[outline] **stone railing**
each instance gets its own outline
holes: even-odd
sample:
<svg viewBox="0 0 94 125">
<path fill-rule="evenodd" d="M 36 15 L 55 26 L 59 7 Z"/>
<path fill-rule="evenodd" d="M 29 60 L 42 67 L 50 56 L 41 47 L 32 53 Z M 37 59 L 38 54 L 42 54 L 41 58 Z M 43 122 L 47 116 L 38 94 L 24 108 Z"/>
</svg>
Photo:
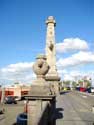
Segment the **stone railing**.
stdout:
<svg viewBox="0 0 94 125">
<path fill-rule="evenodd" d="M 29 102 L 28 103 L 28 125 L 55 125 L 55 120 L 53 116 L 54 116 L 55 106 L 55 96 L 51 95 L 49 96 L 25 96 L 26 100 L 27 98 Z"/>
</svg>

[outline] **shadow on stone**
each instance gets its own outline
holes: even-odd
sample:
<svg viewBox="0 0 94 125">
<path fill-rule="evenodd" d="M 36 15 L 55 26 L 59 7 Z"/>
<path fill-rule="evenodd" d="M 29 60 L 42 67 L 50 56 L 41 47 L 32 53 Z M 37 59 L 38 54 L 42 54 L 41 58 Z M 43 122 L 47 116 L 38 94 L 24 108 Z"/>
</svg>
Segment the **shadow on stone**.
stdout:
<svg viewBox="0 0 94 125">
<path fill-rule="evenodd" d="M 52 108 L 48 106 L 50 105 L 47 105 L 44 111 L 41 116 L 40 121 L 39 119 L 38 125 L 55 125 L 54 122 L 53 118 L 52 117 L 52 112 L 50 111 L 51 109 Z"/>
</svg>

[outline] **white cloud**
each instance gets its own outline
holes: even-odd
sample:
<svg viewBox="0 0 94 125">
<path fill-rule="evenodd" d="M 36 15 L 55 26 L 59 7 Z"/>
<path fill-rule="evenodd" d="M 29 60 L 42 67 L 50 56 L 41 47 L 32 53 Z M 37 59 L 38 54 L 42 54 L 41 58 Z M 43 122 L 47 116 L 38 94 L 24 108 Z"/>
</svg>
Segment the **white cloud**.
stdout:
<svg viewBox="0 0 94 125">
<path fill-rule="evenodd" d="M 15 72 L 19 72 L 23 70 L 28 70 L 26 69 L 32 68 L 33 62 L 27 63 L 29 62 L 24 62 L 22 63 L 21 61 L 20 63 L 14 64 L 10 64 L 10 65 L 6 67 L 1 69 L 1 71 L 5 73 L 8 72 L 13 72 L 11 73 Z"/>
<path fill-rule="evenodd" d="M 81 72 L 77 70 L 74 70 L 70 72 L 70 75 L 73 77 L 79 77 L 81 74 Z"/>
<path fill-rule="evenodd" d="M 4 68 L 0 69 L 0 75 L 1 73 L 0 77 L 0 81 L 3 82 L 10 82 L 8 81 L 13 82 L 17 81 L 15 82 L 29 83 L 30 82 L 31 84 L 31 82 L 35 77 L 35 76 L 32 70 L 33 62 L 22 62 L 15 64 L 11 64 Z"/>
<path fill-rule="evenodd" d="M 56 48 L 57 52 L 61 53 L 73 51 L 80 50 L 81 51 L 85 51 L 89 49 L 89 47 L 86 41 L 84 40 L 82 40 L 78 38 L 66 38 L 68 39 L 63 39 L 65 40 L 61 43 L 57 43 L 56 46 Z"/>
<path fill-rule="evenodd" d="M 67 81 L 68 80 L 72 81 L 82 79 L 86 76 L 87 79 L 90 79 L 90 77 L 92 81 L 91 82 L 93 87 L 94 85 L 94 71 L 93 70 L 91 71 L 86 71 L 88 72 L 77 70 L 70 70 L 70 71 L 65 69 L 61 69 L 63 70 L 60 70 L 59 74 L 60 73 L 59 75 L 61 76 L 61 79 Z M 61 73 L 62 71 L 62 75 Z"/>
<path fill-rule="evenodd" d="M 94 54 L 91 52 L 85 52 L 81 51 L 75 54 L 70 57 L 64 59 L 60 58 L 57 63 L 57 66 L 67 67 L 70 66 L 76 66 L 82 64 L 94 63 Z"/>
<path fill-rule="evenodd" d="M 71 75 L 67 74 L 65 75 L 64 76 L 63 80 L 66 81 L 70 80 L 71 81 L 75 80 L 74 79 Z"/>
</svg>

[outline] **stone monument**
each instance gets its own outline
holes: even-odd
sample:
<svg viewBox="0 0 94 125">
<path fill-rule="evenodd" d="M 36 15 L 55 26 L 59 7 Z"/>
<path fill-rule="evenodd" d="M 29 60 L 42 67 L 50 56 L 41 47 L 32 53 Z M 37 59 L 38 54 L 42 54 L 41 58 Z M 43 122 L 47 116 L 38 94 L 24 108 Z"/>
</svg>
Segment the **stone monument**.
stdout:
<svg viewBox="0 0 94 125">
<path fill-rule="evenodd" d="M 47 20 L 46 21 L 47 28 L 46 41 L 46 51 L 47 63 L 49 64 L 50 68 L 50 69 L 47 75 L 46 76 L 46 81 L 47 81 L 52 84 L 51 85 L 52 87 L 53 85 L 57 94 L 59 87 L 60 76 L 59 78 L 56 67 L 56 51 L 55 36 L 55 28 L 56 24 L 55 20 L 53 16 L 49 16 Z"/>
<path fill-rule="evenodd" d="M 36 80 L 33 81 L 28 95 L 25 95 L 25 99 L 29 101 L 27 101 L 28 103 L 28 110 L 27 108 L 28 114 L 28 125 L 53 125 L 54 119 L 51 118 L 54 111 L 55 105 L 55 95 L 52 94 L 49 84 L 45 81 L 45 76 L 47 73 L 49 69 L 49 66 L 47 62 L 46 61 L 46 56 L 44 55 L 38 55 L 36 59 L 36 61 L 33 66 L 33 69 L 35 73 L 37 76 Z"/>
</svg>

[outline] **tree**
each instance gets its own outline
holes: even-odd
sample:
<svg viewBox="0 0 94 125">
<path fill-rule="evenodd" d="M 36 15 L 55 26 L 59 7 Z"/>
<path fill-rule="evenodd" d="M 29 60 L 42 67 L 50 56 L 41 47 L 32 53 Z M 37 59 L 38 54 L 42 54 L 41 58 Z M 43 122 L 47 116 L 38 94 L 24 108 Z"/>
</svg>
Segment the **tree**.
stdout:
<svg viewBox="0 0 94 125">
<path fill-rule="evenodd" d="M 83 81 L 87 84 L 86 87 L 91 87 L 91 83 L 90 80 L 85 80 Z"/>
<path fill-rule="evenodd" d="M 63 83 L 67 88 L 70 84 L 70 81 L 68 79 L 67 81 L 63 81 Z"/>
<path fill-rule="evenodd" d="M 74 88 L 77 86 L 77 83 L 74 81 L 73 80 L 72 85 Z"/>
<path fill-rule="evenodd" d="M 81 80 L 78 81 L 80 87 L 84 86 L 83 85 L 83 81 Z"/>
</svg>

